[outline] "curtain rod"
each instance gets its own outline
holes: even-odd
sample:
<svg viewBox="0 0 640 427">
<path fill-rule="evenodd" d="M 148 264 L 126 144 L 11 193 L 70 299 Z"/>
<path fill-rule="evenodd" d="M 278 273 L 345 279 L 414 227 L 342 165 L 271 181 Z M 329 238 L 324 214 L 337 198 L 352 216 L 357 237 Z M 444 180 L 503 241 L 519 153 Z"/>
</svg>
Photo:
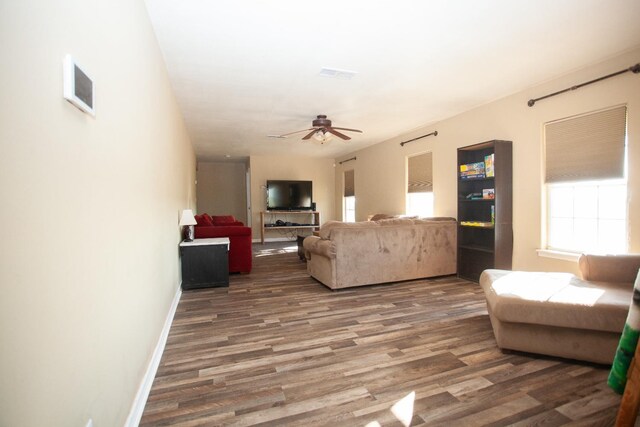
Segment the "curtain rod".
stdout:
<svg viewBox="0 0 640 427">
<path fill-rule="evenodd" d="M 341 165 L 346 162 L 353 161 L 351 160 L 355 160 L 357 159 L 356 157 L 352 157 L 352 158 L 347 159 L 339 162 L 340 166 Z"/>
<path fill-rule="evenodd" d="M 433 136 L 437 136 L 439 132 L 435 131 L 434 132 L 427 134 L 411 139 L 407 141 L 401 142 L 400 145 L 403 146 L 408 143 L 419 139 L 427 137 L 433 135 Z"/>
<path fill-rule="evenodd" d="M 575 90 L 584 86 L 604 80 L 630 71 L 636 74 L 640 73 L 640 63 L 639 63 L 625 69 L 590 81 L 559 91 L 534 99 L 530 99 L 527 103 L 528 107 L 533 107 L 537 101 L 541 100 L 561 94 L 570 91 Z"/>
</svg>

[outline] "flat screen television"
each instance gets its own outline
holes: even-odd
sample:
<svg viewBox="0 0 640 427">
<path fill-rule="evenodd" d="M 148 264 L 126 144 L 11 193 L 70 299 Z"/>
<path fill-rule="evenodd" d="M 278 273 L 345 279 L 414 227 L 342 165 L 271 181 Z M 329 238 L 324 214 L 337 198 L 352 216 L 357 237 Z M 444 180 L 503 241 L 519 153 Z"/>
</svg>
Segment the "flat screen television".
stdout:
<svg viewBox="0 0 640 427">
<path fill-rule="evenodd" d="M 293 211 L 302 210 L 312 210 L 312 181 L 269 180 L 267 182 L 267 210 L 289 210 Z"/>
</svg>

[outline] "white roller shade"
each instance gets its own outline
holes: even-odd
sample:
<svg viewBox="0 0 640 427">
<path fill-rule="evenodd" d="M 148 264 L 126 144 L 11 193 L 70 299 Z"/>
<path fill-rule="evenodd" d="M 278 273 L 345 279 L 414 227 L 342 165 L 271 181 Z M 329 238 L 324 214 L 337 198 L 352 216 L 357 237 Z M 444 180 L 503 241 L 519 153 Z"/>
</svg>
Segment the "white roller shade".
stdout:
<svg viewBox="0 0 640 427">
<path fill-rule="evenodd" d="M 408 158 L 408 185 L 407 192 L 409 193 L 424 192 L 433 192 L 432 177 L 432 152 L 419 155 Z"/>
<path fill-rule="evenodd" d="M 626 127 L 626 106 L 573 118 L 545 124 L 545 146 L 546 168 L 545 182 L 549 183 L 624 178 L 624 158 Z"/>
<path fill-rule="evenodd" d="M 344 171 L 344 197 L 356 196 L 355 195 L 354 171 L 354 170 Z"/>
</svg>

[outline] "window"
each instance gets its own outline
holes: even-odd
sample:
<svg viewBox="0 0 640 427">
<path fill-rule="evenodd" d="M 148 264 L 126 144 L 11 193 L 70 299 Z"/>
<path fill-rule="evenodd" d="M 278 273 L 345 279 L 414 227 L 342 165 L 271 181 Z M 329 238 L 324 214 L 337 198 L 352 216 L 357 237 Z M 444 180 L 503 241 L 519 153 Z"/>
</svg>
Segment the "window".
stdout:
<svg viewBox="0 0 640 427">
<path fill-rule="evenodd" d="M 416 192 L 414 193 L 407 193 L 406 206 L 406 215 L 410 216 L 427 217 L 433 217 L 433 192 Z"/>
<path fill-rule="evenodd" d="M 408 158 L 407 167 L 407 173 L 408 179 L 406 201 L 406 214 L 411 216 L 428 217 L 433 216 L 432 161 L 432 153 L 425 153 Z"/>
<path fill-rule="evenodd" d="M 623 253 L 627 251 L 627 184 L 625 176 L 626 106 L 545 124 L 545 157 L 546 171 L 545 178 L 547 198 L 547 249 L 571 252 L 612 253 Z"/>
<path fill-rule="evenodd" d="M 344 206 L 343 215 L 343 221 L 348 222 L 355 222 L 355 189 L 354 170 L 344 171 L 344 193 L 343 208 Z"/>
<path fill-rule="evenodd" d="M 355 222 L 355 196 L 349 196 L 344 198 L 344 221 L 347 222 Z"/>
<path fill-rule="evenodd" d="M 548 192 L 549 207 L 548 220 L 548 249 L 578 252 L 603 253 L 617 253 L 626 252 L 626 204 L 627 192 L 626 181 L 601 181 L 555 184 L 549 185 Z"/>
</svg>

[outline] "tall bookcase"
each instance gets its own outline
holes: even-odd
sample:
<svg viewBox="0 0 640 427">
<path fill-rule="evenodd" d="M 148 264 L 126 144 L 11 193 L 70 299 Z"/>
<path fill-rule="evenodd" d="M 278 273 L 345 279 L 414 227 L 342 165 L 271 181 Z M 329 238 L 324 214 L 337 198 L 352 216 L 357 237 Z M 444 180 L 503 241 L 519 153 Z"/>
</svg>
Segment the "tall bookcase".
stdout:
<svg viewBox="0 0 640 427">
<path fill-rule="evenodd" d="M 458 195 L 458 277 L 477 282 L 482 271 L 489 268 L 512 269 L 513 232 L 512 227 L 512 141 L 493 140 L 457 149 Z M 486 168 L 486 163 L 493 163 L 493 173 L 486 173 L 492 168 Z M 477 168 L 475 172 L 461 172 L 461 165 L 466 170 Z M 480 167 L 485 167 L 484 174 L 480 173 Z M 493 198 L 488 194 L 493 188 Z"/>
</svg>

